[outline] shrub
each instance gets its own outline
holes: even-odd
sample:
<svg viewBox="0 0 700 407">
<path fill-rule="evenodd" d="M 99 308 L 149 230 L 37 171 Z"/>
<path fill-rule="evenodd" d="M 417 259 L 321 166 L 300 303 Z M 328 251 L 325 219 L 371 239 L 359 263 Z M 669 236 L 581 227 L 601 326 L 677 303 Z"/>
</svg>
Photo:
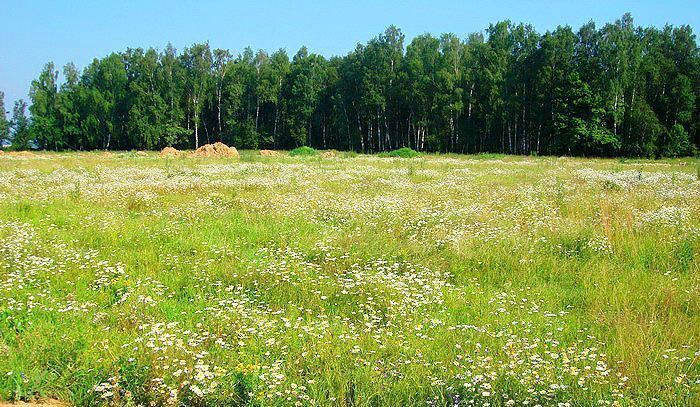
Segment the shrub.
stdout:
<svg viewBox="0 0 700 407">
<path fill-rule="evenodd" d="M 676 124 L 669 130 L 665 136 L 664 143 L 661 149 L 661 154 L 666 157 L 675 157 L 693 155 L 694 151 L 692 143 L 688 134 L 684 127 L 678 124 Z"/>
<path fill-rule="evenodd" d="M 411 158 L 420 157 L 422 154 L 410 148 L 405 147 L 399 149 L 388 152 L 380 153 L 379 156 L 382 157 L 392 157 L 407 158 Z"/>
<path fill-rule="evenodd" d="M 294 149 L 290 151 L 290 156 L 313 156 L 318 155 L 318 151 L 313 148 L 307 146 L 303 146 Z"/>
</svg>

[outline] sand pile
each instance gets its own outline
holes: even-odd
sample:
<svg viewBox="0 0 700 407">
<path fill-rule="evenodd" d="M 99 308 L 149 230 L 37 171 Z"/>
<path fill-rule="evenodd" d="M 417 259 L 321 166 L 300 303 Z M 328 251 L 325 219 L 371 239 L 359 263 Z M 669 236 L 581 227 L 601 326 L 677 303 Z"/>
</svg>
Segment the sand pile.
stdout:
<svg viewBox="0 0 700 407">
<path fill-rule="evenodd" d="M 337 157 L 337 153 L 334 151 L 325 151 L 321 153 L 321 157 L 326 158 L 332 158 Z"/>
<path fill-rule="evenodd" d="M 100 153 L 100 156 L 105 157 L 111 157 L 114 155 L 110 152 L 108 151 L 104 151 Z"/>
<path fill-rule="evenodd" d="M 230 147 L 220 142 L 217 142 L 213 144 L 206 144 L 200 147 L 193 152 L 191 156 L 200 157 L 223 157 L 240 158 L 239 154 L 235 147 Z"/>
<path fill-rule="evenodd" d="M 168 147 L 163 148 L 160 153 L 160 157 L 165 157 L 169 156 L 178 157 L 183 154 L 182 153 L 182 152 L 172 147 L 168 146 Z"/>
<path fill-rule="evenodd" d="M 282 155 L 282 154 L 276 151 L 272 150 L 260 150 L 260 155 L 262 156 L 277 157 Z"/>
</svg>

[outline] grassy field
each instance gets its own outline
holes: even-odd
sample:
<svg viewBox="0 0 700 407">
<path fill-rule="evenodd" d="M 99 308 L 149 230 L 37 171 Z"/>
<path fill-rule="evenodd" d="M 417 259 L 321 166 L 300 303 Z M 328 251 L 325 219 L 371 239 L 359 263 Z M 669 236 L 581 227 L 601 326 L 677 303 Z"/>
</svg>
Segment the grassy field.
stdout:
<svg viewBox="0 0 700 407">
<path fill-rule="evenodd" d="M 700 405 L 700 163 L 696 160 L 640 161 L 484 156 L 427 156 L 411 159 L 341 154 L 337 157 L 263 157 L 245 150 L 240 160 L 159 157 L 155 154 L 42 154 L 32 157 L 0 156 L 0 400 L 58 399 L 76 405 L 520 406 Z"/>
</svg>

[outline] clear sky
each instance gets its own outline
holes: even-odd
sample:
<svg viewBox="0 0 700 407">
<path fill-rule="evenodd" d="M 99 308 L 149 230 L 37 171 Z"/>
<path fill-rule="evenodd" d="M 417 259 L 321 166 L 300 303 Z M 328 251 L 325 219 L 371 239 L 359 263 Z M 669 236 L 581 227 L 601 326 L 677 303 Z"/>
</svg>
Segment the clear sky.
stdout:
<svg viewBox="0 0 700 407">
<path fill-rule="evenodd" d="M 81 70 L 94 58 L 131 47 L 155 47 L 161 49 L 170 41 L 178 50 L 195 42 L 209 41 L 212 47 L 227 48 L 236 54 L 247 46 L 269 50 L 284 48 L 292 55 L 304 44 L 312 51 L 326 56 L 347 54 L 358 42 L 365 42 L 393 23 L 403 30 L 409 42 L 412 37 L 427 32 L 438 35 L 447 31 L 463 37 L 472 32 L 484 30 L 490 23 L 505 19 L 533 24 L 540 33 L 564 24 L 577 28 L 591 19 L 600 24 L 613 21 L 628 11 L 632 13 L 637 25 L 660 27 L 667 23 L 675 25 L 690 24 L 696 32 L 700 24 L 700 5 L 698 1 L 673 0 L 603 1 L 574 0 L 558 1 L 513 0 L 477 1 L 460 0 L 440 1 L 352 1 L 344 2 L 322 1 L 181 1 L 171 0 L 149 1 L 62 1 L 0 0 L 0 89 L 6 93 L 6 106 L 9 111 L 16 98 L 27 98 L 30 84 L 48 60 L 60 67 L 72 60 Z"/>
</svg>

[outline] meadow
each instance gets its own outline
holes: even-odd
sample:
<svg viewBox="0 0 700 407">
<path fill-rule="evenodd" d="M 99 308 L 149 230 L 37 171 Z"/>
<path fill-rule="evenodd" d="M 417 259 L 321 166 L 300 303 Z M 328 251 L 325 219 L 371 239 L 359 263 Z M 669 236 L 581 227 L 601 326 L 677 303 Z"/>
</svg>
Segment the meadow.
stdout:
<svg viewBox="0 0 700 407">
<path fill-rule="evenodd" d="M 72 405 L 393 406 L 700 406 L 700 161 L 692 159 L 655 161 L 545 157 L 430 155 L 410 159 L 339 153 L 337 157 L 262 157 L 254 151 L 243 151 L 240 160 L 159 156 L 155 153 L 46 153 L 29 156 L 0 155 L 0 401 L 55 399 Z"/>
</svg>

